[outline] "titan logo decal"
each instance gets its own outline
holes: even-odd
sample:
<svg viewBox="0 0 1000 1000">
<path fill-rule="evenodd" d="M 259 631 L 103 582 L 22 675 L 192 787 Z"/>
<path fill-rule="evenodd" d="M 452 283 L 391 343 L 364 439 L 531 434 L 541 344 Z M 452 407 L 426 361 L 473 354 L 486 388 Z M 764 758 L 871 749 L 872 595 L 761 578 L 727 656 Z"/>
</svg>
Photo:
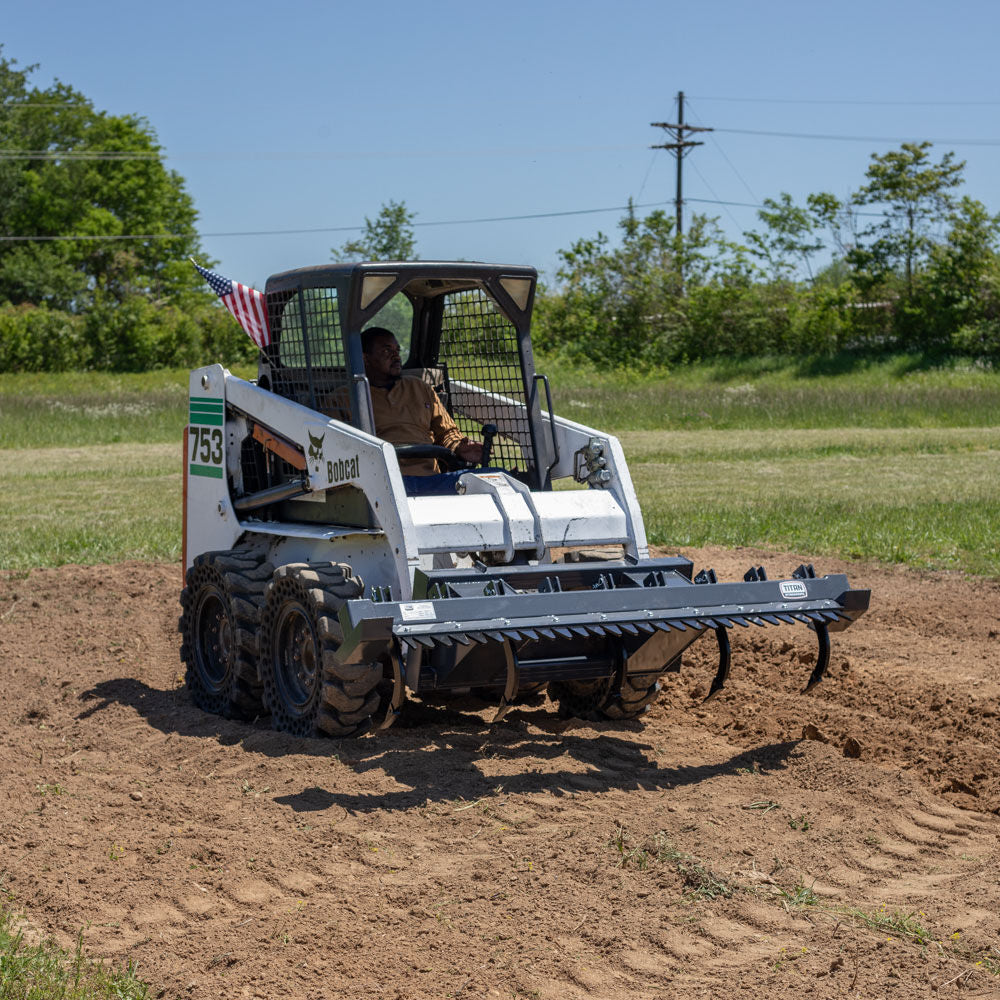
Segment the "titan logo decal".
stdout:
<svg viewBox="0 0 1000 1000">
<path fill-rule="evenodd" d="M 310 444 L 308 450 L 308 457 L 318 464 L 322 462 L 323 458 L 323 444 L 325 433 L 317 437 L 310 432 L 308 432 Z"/>
<path fill-rule="evenodd" d="M 328 479 L 332 483 L 343 482 L 357 478 L 359 474 L 359 458 L 357 454 L 353 458 L 327 462 Z"/>
</svg>

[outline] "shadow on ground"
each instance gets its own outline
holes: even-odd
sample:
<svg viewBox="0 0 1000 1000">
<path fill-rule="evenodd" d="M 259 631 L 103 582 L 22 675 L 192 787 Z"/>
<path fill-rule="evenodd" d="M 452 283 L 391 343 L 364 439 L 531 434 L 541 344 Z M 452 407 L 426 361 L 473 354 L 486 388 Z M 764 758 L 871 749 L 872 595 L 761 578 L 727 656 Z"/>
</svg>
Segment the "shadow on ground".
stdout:
<svg viewBox="0 0 1000 1000">
<path fill-rule="evenodd" d="M 640 723 L 595 723 L 560 718 L 544 708 L 514 710 L 499 724 L 491 725 L 478 715 L 445 706 L 414 702 L 407 705 L 405 721 L 382 733 L 348 741 L 297 737 L 269 729 L 267 719 L 244 722 L 222 719 L 191 706 L 182 690 L 166 691 L 153 688 L 132 677 L 103 681 L 79 696 L 89 704 L 77 717 L 85 719 L 115 704 L 130 706 L 158 731 L 211 740 L 271 757 L 301 755 L 328 758 L 360 775 L 374 770 L 393 778 L 402 787 L 388 794 L 338 791 L 312 786 L 273 800 L 301 814 L 338 806 L 352 813 L 412 808 L 430 802 L 546 791 L 559 795 L 633 789 L 671 789 L 753 769 L 761 772 L 784 769 L 799 741 L 787 741 L 749 748 L 717 764 L 664 766 L 656 761 L 652 746 L 634 738 L 643 731 Z M 482 772 L 478 762 L 489 760 L 551 762 L 566 758 L 580 766 L 491 776 Z"/>
</svg>

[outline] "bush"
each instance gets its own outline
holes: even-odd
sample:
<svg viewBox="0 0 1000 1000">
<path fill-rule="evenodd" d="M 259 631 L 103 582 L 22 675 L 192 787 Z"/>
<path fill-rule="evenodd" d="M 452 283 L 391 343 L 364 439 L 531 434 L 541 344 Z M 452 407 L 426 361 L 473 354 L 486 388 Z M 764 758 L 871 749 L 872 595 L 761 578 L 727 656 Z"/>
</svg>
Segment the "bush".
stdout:
<svg viewBox="0 0 1000 1000">
<path fill-rule="evenodd" d="M 107 300 L 96 304 L 84 314 L 76 315 L 49 308 L 26 305 L 0 307 L 0 370 L 10 372 L 66 371 L 73 370 L 143 371 L 161 367 L 193 367 L 212 362 L 227 364 L 252 362 L 258 350 L 228 312 L 213 302 L 193 301 L 186 305 L 157 305 L 142 297 L 134 296 L 122 302 Z"/>
<path fill-rule="evenodd" d="M 60 371 L 87 368 L 92 354 L 86 339 L 82 317 L 43 307 L 23 305 L 0 307 L 0 370 L 10 372 Z"/>
<path fill-rule="evenodd" d="M 951 348 L 956 354 L 969 356 L 975 358 L 990 359 L 995 362 L 1000 361 L 1000 319 L 982 319 L 975 323 L 963 326 L 955 331 L 951 339 Z"/>
</svg>

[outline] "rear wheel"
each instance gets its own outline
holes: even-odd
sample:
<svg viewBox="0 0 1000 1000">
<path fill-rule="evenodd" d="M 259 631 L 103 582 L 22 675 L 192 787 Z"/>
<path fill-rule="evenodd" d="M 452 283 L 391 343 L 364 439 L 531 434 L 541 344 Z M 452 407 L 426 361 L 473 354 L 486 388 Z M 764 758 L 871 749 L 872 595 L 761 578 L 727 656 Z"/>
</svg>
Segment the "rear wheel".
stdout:
<svg viewBox="0 0 1000 1000">
<path fill-rule="evenodd" d="M 348 666 L 339 665 L 334 657 L 343 637 L 337 615 L 344 603 L 362 594 L 362 582 L 352 577 L 350 567 L 328 563 L 302 564 L 279 566 L 267 588 L 261 618 L 261 669 L 265 704 L 270 711 L 275 728 L 301 736 L 315 735 L 317 731 L 337 737 L 356 735 L 368 729 L 381 703 L 379 684 L 383 676 L 382 662 Z"/>
<path fill-rule="evenodd" d="M 593 721 L 634 719 L 642 715 L 656 698 L 660 689 L 659 672 L 625 675 L 619 688 L 615 676 L 593 680 L 549 683 L 549 697 L 558 704 L 559 712 L 563 717 L 576 717 Z"/>
<path fill-rule="evenodd" d="M 179 625 L 182 635 L 181 658 L 186 666 L 186 684 L 194 703 L 204 710 L 230 718 L 252 718 L 262 713 L 261 686 L 257 669 L 257 633 L 264 586 L 272 568 L 259 556 L 240 550 L 200 554 L 187 574 L 187 584 L 181 595 L 182 614 Z"/>
</svg>

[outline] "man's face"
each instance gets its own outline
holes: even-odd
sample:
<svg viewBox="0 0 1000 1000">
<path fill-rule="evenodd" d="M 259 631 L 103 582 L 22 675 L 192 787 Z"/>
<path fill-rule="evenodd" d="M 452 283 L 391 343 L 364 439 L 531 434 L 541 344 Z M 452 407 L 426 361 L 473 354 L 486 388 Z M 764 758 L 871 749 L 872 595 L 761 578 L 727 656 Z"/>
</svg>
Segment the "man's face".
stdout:
<svg viewBox="0 0 1000 1000">
<path fill-rule="evenodd" d="M 365 370 L 367 376 L 372 383 L 378 385 L 399 377 L 402 370 L 400 352 L 400 347 L 395 337 L 390 335 L 377 337 L 371 345 L 370 352 L 363 355 Z"/>
</svg>

